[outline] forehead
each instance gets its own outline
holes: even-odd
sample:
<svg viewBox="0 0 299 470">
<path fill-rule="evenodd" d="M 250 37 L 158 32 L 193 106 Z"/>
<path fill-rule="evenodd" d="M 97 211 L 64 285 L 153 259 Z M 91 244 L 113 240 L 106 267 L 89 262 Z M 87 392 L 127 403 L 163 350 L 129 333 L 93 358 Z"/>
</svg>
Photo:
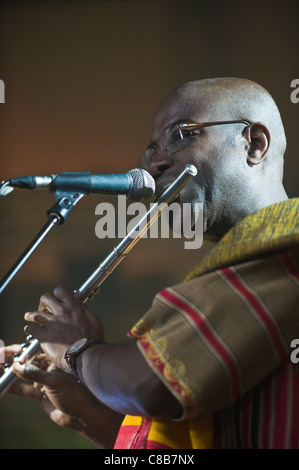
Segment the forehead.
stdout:
<svg viewBox="0 0 299 470">
<path fill-rule="evenodd" d="M 153 117 L 152 124 L 152 135 L 157 136 L 166 128 L 178 121 L 191 120 L 197 121 L 199 122 L 207 120 L 208 116 L 207 111 L 208 107 L 205 102 L 206 100 L 198 94 L 193 96 L 191 93 L 184 93 L 175 91 L 173 92 L 165 98 L 158 107 Z"/>
</svg>

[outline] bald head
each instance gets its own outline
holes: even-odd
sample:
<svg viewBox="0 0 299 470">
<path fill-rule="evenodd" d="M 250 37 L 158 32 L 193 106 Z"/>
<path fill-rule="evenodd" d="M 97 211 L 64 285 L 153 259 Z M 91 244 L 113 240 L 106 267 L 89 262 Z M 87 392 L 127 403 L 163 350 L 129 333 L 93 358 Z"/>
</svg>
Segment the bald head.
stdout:
<svg viewBox="0 0 299 470">
<path fill-rule="evenodd" d="M 205 232 L 215 238 L 222 236 L 225 231 L 249 213 L 288 198 L 282 184 L 283 170 L 283 158 L 286 147 L 286 141 L 284 129 L 279 111 L 272 97 L 263 87 L 249 80 L 236 78 L 215 78 L 190 82 L 178 87 L 163 99 L 153 117 L 150 148 L 141 158 L 140 162 L 156 179 L 157 185 L 163 186 L 181 171 L 186 162 L 194 164 L 198 170 L 198 175 L 180 194 L 181 202 L 203 202 Z M 214 126 L 207 125 L 194 132 L 184 135 L 185 145 L 170 153 L 166 152 L 168 143 L 163 140 L 178 123 L 214 123 Z M 224 124 L 218 121 L 230 121 Z M 178 138 L 174 132 L 173 137 Z"/>
<path fill-rule="evenodd" d="M 269 156 L 276 157 L 275 162 L 282 161 L 286 148 L 286 139 L 283 125 L 278 107 L 269 92 L 257 83 L 246 79 L 226 77 L 224 78 L 218 78 L 206 79 L 189 82 L 179 87 L 172 92 L 173 93 L 183 96 L 185 100 L 191 101 L 201 108 L 205 108 L 208 113 L 207 120 L 238 120 L 242 119 L 251 122 L 249 123 L 259 122 L 265 125 L 269 131 L 270 135 L 270 145 L 268 151 Z"/>
</svg>

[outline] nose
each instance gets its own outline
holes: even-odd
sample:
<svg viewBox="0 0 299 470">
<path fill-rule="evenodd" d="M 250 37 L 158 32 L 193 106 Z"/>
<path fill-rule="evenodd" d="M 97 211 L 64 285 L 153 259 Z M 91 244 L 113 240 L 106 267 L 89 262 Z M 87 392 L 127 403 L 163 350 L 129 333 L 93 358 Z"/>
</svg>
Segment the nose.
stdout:
<svg viewBox="0 0 299 470">
<path fill-rule="evenodd" d="M 152 153 L 151 158 L 145 159 L 140 158 L 140 164 L 142 161 L 143 165 L 142 165 L 155 179 L 155 177 L 159 177 L 164 171 L 173 166 L 174 162 L 172 157 L 163 153 L 161 150 L 156 150 L 156 152 L 152 151 Z"/>
</svg>

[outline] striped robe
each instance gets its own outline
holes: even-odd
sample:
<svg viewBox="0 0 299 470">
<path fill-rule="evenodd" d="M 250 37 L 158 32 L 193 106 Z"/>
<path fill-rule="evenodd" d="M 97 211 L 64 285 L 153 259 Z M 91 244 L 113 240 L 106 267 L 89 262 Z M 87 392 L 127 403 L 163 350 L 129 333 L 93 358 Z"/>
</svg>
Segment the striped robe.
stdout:
<svg viewBox="0 0 299 470">
<path fill-rule="evenodd" d="M 299 199 L 291 199 L 252 213 L 231 229 L 185 280 L 180 284 L 163 290 L 157 294 L 150 309 L 130 332 L 130 336 L 137 339 L 138 347 L 150 366 L 181 404 L 184 411 L 179 419 L 154 418 L 125 416 L 114 448 L 158 449 L 243 448 L 299 448 L 299 383 L 298 366 L 290 360 L 292 339 L 299 338 L 299 220 L 298 215 Z"/>
</svg>

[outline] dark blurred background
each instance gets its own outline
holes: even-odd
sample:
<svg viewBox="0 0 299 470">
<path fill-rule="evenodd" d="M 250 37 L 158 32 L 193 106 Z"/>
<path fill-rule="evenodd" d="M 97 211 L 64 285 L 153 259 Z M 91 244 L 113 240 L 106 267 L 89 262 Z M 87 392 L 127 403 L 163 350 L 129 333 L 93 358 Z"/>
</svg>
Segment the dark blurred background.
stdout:
<svg viewBox="0 0 299 470">
<path fill-rule="evenodd" d="M 298 196 L 297 142 L 299 106 L 290 101 L 291 81 L 299 76 L 298 63 L 298 1 L 225 1 L 177 0 L 27 1 L 10 1 L 0 3 L 0 78 L 5 82 L 5 103 L 0 105 L 0 180 L 24 174 L 56 174 L 66 171 L 89 171 L 95 173 L 121 173 L 136 167 L 136 161 L 149 141 L 151 117 L 163 96 L 183 82 L 208 77 L 231 76 L 249 78 L 263 85 L 274 97 L 281 111 L 288 140 L 285 171 L 285 186 L 290 197 Z M 95 235 L 95 206 L 106 199 L 98 196 L 88 196 L 79 203 L 64 224 L 54 229 L 1 296 L 0 338 L 7 344 L 23 341 L 24 312 L 36 308 L 41 294 L 62 283 L 73 289 L 79 287 L 119 240 L 99 240 Z M 182 240 L 146 240 L 141 241 L 128 257 L 103 285 L 100 293 L 90 306 L 102 316 L 109 341 L 127 341 L 126 333 L 150 305 L 154 295 L 159 289 L 180 281 L 211 247 L 207 242 L 196 252 L 184 249 Z M 59 428 L 44 415 L 37 401 L 5 395 L 0 404 L 0 449 L 61 448 L 90 448 L 94 447 L 72 431 Z M 47 220 L 46 212 L 56 202 L 52 193 L 17 190 L 1 201 L 1 272 L 3 277 Z"/>
</svg>

